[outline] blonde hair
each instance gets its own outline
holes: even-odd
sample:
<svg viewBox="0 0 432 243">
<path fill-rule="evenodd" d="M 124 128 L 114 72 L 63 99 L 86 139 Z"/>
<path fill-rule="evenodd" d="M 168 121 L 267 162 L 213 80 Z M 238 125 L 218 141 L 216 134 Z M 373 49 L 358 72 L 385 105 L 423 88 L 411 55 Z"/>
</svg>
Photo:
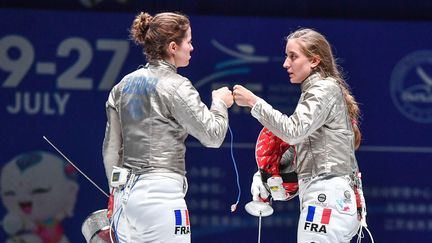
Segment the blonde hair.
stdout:
<svg viewBox="0 0 432 243">
<path fill-rule="evenodd" d="M 348 112 L 353 128 L 355 136 L 355 146 L 356 150 L 360 146 L 361 140 L 361 132 L 359 128 L 360 109 L 355 99 L 350 90 L 349 86 L 344 79 L 339 66 L 337 65 L 331 49 L 331 46 L 323 35 L 312 29 L 304 28 L 292 32 L 287 38 L 287 41 L 296 39 L 301 47 L 303 53 L 310 58 L 318 56 L 320 59 L 319 65 L 314 69 L 323 77 L 331 77 L 336 80 L 341 89 L 348 108 Z"/>
<path fill-rule="evenodd" d="M 143 46 L 144 53 L 148 61 L 164 59 L 167 56 L 166 49 L 169 43 L 173 41 L 179 45 L 180 45 L 185 36 L 190 24 L 189 18 L 185 15 L 178 13 L 166 12 L 157 14 L 154 17 L 145 12 L 141 12 L 136 16 L 131 25 L 130 34 L 131 39 L 135 41 L 136 44 Z"/>
</svg>

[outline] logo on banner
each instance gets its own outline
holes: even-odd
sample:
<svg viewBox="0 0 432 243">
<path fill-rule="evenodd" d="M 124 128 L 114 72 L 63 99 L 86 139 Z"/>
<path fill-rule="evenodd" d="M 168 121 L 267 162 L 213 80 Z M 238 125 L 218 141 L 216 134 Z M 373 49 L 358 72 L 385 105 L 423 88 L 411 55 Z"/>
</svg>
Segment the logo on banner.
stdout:
<svg viewBox="0 0 432 243">
<path fill-rule="evenodd" d="M 174 233 L 177 235 L 191 234 L 190 233 L 190 227 L 188 211 L 189 210 L 174 210 L 175 220 L 175 229 Z"/>
<path fill-rule="evenodd" d="M 215 67 L 215 72 L 210 74 L 196 82 L 194 85 L 197 89 L 206 84 L 212 81 L 223 77 L 228 76 L 239 74 L 246 74 L 250 73 L 251 69 L 244 64 L 262 63 L 260 64 L 267 63 L 272 59 L 268 56 L 263 56 L 255 55 L 255 47 L 250 44 L 240 44 L 236 45 L 236 49 L 231 49 L 225 46 L 216 40 L 212 38 L 211 43 L 215 48 L 231 57 L 230 59 L 217 63 Z"/>
<path fill-rule="evenodd" d="M 257 55 L 255 47 L 251 44 L 247 43 L 240 43 L 235 45 L 235 47 L 230 47 L 226 46 L 215 39 L 211 39 L 210 42 L 213 47 L 219 51 L 227 55 L 229 59 L 222 60 L 215 64 L 214 71 L 195 82 L 193 86 L 198 89 L 209 83 L 213 84 L 210 88 L 215 89 L 226 85 L 226 83 L 221 80 L 228 76 L 243 75 L 247 75 L 251 73 L 252 69 L 249 64 L 264 64 L 269 62 L 273 59 L 269 56 Z M 262 92 L 263 88 L 262 84 L 258 83 L 253 84 L 249 83 L 244 85 L 254 93 Z M 240 113 L 242 108 L 244 112 L 250 112 L 245 109 L 237 106 L 233 106 L 231 111 L 235 113 Z M 214 81 L 218 80 L 218 82 Z"/>
<path fill-rule="evenodd" d="M 320 233 L 327 233 L 326 225 L 328 225 L 330 221 L 332 210 L 332 209 L 313 206 L 309 205 L 308 208 L 308 212 L 306 216 L 306 221 L 304 226 L 304 230 Z"/>
<path fill-rule="evenodd" d="M 432 122 L 432 51 L 423 50 L 421 51 L 417 51 L 409 54 L 399 61 L 394 68 L 391 76 L 390 91 L 393 102 L 397 108 L 404 116 L 413 121 L 421 123 L 428 123 Z"/>
<path fill-rule="evenodd" d="M 243 85 L 259 96 L 265 96 L 263 93 L 266 88 L 269 92 L 267 95 L 266 100 L 279 107 L 283 110 L 293 110 L 297 103 L 297 99 L 289 99 L 286 97 L 295 97 L 299 96 L 299 90 L 291 86 L 287 76 L 283 84 L 269 84 L 263 85 L 262 82 L 267 81 L 260 78 L 258 82 L 250 82 L 264 72 L 267 80 L 268 75 L 268 68 L 256 68 L 257 65 L 262 66 L 274 62 L 279 63 L 275 66 L 282 68 L 280 64 L 284 62 L 284 57 L 280 56 L 265 55 L 257 53 L 256 48 L 253 43 L 238 43 L 233 46 L 226 45 L 215 39 L 211 39 L 210 44 L 219 52 L 224 54 L 228 57 L 214 64 L 214 70 L 210 73 L 205 75 L 193 84 L 198 89 L 210 83 L 212 90 L 223 86 L 237 84 L 239 79 L 246 79 L 249 81 Z M 248 109 L 239 107 L 235 105 L 230 109 L 234 113 L 249 113 Z M 236 76 L 243 76 L 240 78 L 233 78 Z M 225 81 L 229 77 L 230 81 Z M 252 76 L 252 73 L 258 74 Z"/>
</svg>

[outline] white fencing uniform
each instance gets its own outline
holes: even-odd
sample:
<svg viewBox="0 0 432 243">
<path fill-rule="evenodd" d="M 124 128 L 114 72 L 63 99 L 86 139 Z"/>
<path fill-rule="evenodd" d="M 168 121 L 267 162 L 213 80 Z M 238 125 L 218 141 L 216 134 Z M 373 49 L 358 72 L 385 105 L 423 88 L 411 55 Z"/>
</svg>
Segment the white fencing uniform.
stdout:
<svg viewBox="0 0 432 243">
<path fill-rule="evenodd" d="M 298 243 L 309 243 L 313 242 L 320 243 L 341 243 L 350 242 L 351 238 L 358 232 L 360 225 L 357 212 L 356 196 L 352 187 L 350 177 L 331 177 L 329 178 L 320 178 L 312 181 L 304 180 L 299 181 L 300 187 L 299 198 L 301 211 L 298 226 Z"/>
<path fill-rule="evenodd" d="M 264 126 L 274 134 L 288 144 L 295 145 L 296 151 L 295 165 L 299 183 L 300 215 L 298 231 L 298 242 L 304 243 L 349 242 L 361 225 L 366 226 L 365 218 L 366 212 L 359 174 L 359 167 L 355 156 L 353 124 L 349 116 L 347 106 L 341 89 L 336 80 L 330 77 L 324 78 L 318 73 L 313 73 L 301 83 L 301 96 L 293 114 L 288 116 L 275 109 L 262 99 L 258 99 L 251 111 L 252 115 Z"/>
<path fill-rule="evenodd" d="M 120 242 L 163 243 L 190 243 L 190 225 L 188 211 L 184 197 L 187 189 L 186 178 L 174 173 L 168 174 L 155 174 L 136 176 L 133 180 L 129 181 L 125 188 L 116 190 L 114 208 L 114 225 Z"/>
</svg>

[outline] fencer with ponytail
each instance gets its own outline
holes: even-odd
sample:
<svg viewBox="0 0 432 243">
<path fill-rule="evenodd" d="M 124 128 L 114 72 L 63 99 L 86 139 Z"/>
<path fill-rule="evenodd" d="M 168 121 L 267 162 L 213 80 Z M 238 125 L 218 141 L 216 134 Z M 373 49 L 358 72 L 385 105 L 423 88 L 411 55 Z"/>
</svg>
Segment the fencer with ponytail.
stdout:
<svg viewBox="0 0 432 243">
<path fill-rule="evenodd" d="M 348 112 L 355 136 L 355 148 L 358 149 L 361 143 L 362 134 L 359 128 L 360 120 L 360 110 L 357 102 L 343 76 L 340 68 L 335 61 L 330 44 L 323 35 L 312 29 L 300 29 L 288 35 L 287 40 L 294 39 L 298 39 L 303 52 L 307 57 L 311 58 L 317 56 L 320 58 L 320 62 L 315 69 L 322 77 L 331 77 L 336 80 L 342 91 L 348 110 Z"/>
</svg>

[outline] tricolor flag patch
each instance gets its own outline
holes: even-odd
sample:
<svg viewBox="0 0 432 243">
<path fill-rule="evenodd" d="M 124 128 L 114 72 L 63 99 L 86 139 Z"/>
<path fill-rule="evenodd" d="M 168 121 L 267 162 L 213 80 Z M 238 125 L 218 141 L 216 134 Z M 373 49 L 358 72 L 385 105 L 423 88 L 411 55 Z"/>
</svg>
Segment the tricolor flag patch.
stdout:
<svg viewBox="0 0 432 243">
<path fill-rule="evenodd" d="M 187 209 L 182 209 L 184 210 L 174 210 L 175 220 L 175 232 L 174 232 L 176 235 L 181 234 L 181 235 L 190 233 L 190 225 L 188 211 Z"/>
<path fill-rule="evenodd" d="M 188 210 L 174 210 L 175 216 L 175 221 L 176 226 L 186 226 L 190 224 L 189 221 L 189 219 Z"/>
<path fill-rule="evenodd" d="M 329 224 L 330 219 L 331 217 L 332 209 L 319 207 L 309 205 L 308 208 L 308 212 L 306 217 L 306 221 L 309 222 L 311 222 L 323 224 Z"/>
</svg>

